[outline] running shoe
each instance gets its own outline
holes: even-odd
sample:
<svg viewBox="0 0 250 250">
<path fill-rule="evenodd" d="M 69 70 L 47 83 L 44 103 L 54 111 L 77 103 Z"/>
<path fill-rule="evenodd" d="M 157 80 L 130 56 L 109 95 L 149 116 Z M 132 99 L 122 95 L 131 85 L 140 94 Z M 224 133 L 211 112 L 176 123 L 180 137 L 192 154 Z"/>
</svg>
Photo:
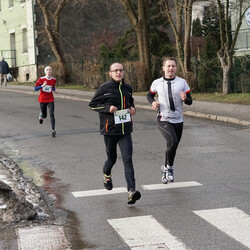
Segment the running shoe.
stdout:
<svg viewBox="0 0 250 250">
<path fill-rule="evenodd" d="M 42 124 L 43 122 L 43 117 L 41 112 L 39 115 L 39 123 Z"/>
<path fill-rule="evenodd" d="M 174 170 L 174 167 L 172 166 L 167 166 L 168 170 L 167 171 L 167 177 L 168 181 L 173 182 L 174 182 L 174 172 L 173 174 Z"/>
<path fill-rule="evenodd" d="M 54 130 L 50 131 L 52 132 L 52 137 L 55 137 L 56 135 L 56 131 Z"/>
<path fill-rule="evenodd" d="M 110 174 L 109 176 L 105 174 L 103 175 L 103 179 L 104 187 L 108 190 L 112 190 L 113 186 L 111 176 Z"/>
<path fill-rule="evenodd" d="M 167 169 L 166 171 L 164 164 L 161 168 L 162 178 L 162 182 L 163 184 L 167 184 L 168 182 L 167 173 Z"/>
<path fill-rule="evenodd" d="M 128 193 L 128 204 L 135 204 L 135 202 L 141 198 L 141 193 L 138 191 L 134 191 L 131 189 Z"/>
</svg>

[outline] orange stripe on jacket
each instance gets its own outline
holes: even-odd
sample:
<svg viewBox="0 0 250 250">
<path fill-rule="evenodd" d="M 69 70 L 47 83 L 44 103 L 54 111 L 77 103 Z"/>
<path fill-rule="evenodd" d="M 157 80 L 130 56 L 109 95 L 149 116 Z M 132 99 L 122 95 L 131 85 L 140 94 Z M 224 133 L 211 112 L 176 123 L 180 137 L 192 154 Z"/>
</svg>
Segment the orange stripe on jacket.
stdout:
<svg viewBox="0 0 250 250">
<path fill-rule="evenodd" d="M 106 125 L 106 131 L 108 131 L 108 120 L 107 118 Z"/>
<path fill-rule="evenodd" d="M 126 109 L 125 99 L 125 95 L 123 98 L 123 103 L 124 101 L 123 106 L 124 104 L 124 109 Z"/>
</svg>

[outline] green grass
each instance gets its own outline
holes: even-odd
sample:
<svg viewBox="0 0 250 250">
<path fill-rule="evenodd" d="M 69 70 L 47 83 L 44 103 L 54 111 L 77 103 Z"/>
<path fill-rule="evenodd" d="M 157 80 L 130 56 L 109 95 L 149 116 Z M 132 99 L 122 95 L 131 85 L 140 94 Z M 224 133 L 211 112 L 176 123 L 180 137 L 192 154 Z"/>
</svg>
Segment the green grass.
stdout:
<svg viewBox="0 0 250 250">
<path fill-rule="evenodd" d="M 203 101 L 218 102 L 230 103 L 235 104 L 239 104 L 250 105 L 250 93 L 240 93 L 224 95 L 219 93 L 207 94 L 209 93 L 192 93 L 192 96 L 193 100 Z M 75 90 L 88 91 L 96 92 L 96 89 L 91 89 L 85 86 L 81 85 L 67 85 L 63 86 L 57 86 L 57 88 L 71 89 Z M 7 84 L 14 85 L 18 85 L 35 86 L 35 83 L 30 83 L 24 82 L 26 83 L 20 82 L 11 82 Z M 134 95 L 142 96 L 146 96 L 147 95 L 147 91 L 143 92 L 135 92 Z"/>
<path fill-rule="evenodd" d="M 193 93 L 192 96 L 193 100 L 206 101 L 216 102 L 220 102 L 236 104 L 241 104 L 250 105 L 250 93 L 241 93 L 229 94 L 225 95 L 218 93 L 211 94 L 201 93 Z"/>
<path fill-rule="evenodd" d="M 218 102 L 235 104 L 239 104 L 250 105 L 250 93 L 240 93 L 224 95 L 219 93 L 208 94 L 206 93 L 191 93 L 193 100 L 201 101 Z M 146 96 L 147 92 L 137 92 L 133 94 L 135 95 L 142 96 Z"/>
</svg>

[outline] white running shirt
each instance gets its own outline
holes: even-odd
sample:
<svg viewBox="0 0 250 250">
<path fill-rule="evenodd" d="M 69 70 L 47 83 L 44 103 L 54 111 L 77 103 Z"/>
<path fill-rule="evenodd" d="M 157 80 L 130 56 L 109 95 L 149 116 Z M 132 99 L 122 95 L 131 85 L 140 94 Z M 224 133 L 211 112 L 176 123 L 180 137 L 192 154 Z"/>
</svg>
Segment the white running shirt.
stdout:
<svg viewBox="0 0 250 250">
<path fill-rule="evenodd" d="M 180 92 L 184 92 L 186 93 L 190 92 L 190 88 L 187 83 L 185 79 L 176 76 L 171 82 L 171 86 L 174 104 L 175 106 L 175 111 L 171 111 L 169 102 L 168 93 L 168 87 L 167 80 L 166 80 L 162 77 L 155 80 L 153 82 L 150 88 L 151 93 L 154 94 L 158 93 L 158 101 L 160 105 L 159 112 L 160 110 L 161 121 L 167 121 L 171 123 L 179 123 L 183 122 L 183 102 L 180 95 Z"/>
</svg>

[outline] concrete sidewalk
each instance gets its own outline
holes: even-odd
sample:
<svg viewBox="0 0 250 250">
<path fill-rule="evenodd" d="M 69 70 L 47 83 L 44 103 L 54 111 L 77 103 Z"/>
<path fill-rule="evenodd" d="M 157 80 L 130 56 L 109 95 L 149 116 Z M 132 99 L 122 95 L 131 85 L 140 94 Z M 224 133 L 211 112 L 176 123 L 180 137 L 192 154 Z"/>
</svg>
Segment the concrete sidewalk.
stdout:
<svg viewBox="0 0 250 250">
<path fill-rule="evenodd" d="M 184 115 L 194 117 L 202 118 L 229 123 L 250 127 L 250 105 L 244 105 L 221 103 L 215 102 L 197 101 L 193 101 L 192 106 L 184 105 Z M 57 89 L 58 93 L 59 94 L 55 94 L 55 98 L 60 98 L 76 100 L 88 102 L 90 101 L 94 94 L 94 92 L 86 91 L 75 90 L 65 89 Z M 33 87 L 26 86 L 22 85 L 9 85 L 0 87 L 0 91 L 18 92 L 35 95 L 39 95 L 39 92 L 34 92 Z M 136 107 L 151 110 L 151 105 L 147 101 L 146 96 L 134 96 L 135 102 Z"/>
</svg>

